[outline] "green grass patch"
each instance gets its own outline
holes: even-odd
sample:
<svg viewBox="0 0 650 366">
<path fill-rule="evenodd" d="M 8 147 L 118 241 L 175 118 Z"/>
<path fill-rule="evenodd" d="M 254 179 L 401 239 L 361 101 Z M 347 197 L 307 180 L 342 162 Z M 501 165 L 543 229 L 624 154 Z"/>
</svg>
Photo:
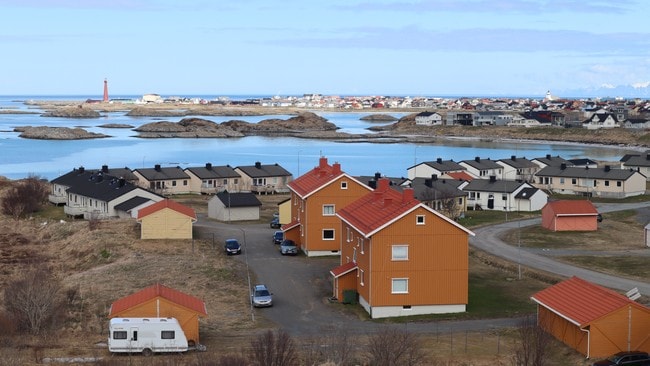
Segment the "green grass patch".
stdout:
<svg viewBox="0 0 650 366">
<path fill-rule="evenodd" d="M 533 212 L 510 212 L 486 210 L 474 210 L 465 212 L 465 217 L 458 220 L 458 223 L 469 228 L 501 223 L 509 221 L 534 217 L 541 215 L 539 211 Z"/>
<path fill-rule="evenodd" d="M 57 221 L 60 220 L 67 220 L 68 218 L 64 212 L 64 206 L 58 206 L 46 204 L 38 211 L 32 214 L 33 217 L 40 218 Z"/>
<path fill-rule="evenodd" d="M 573 256 L 569 257 L 562 257 L 562 260 L 576 265 L 582 267 L 591 269 L 600 272 L 626 276 L 632 278 L 636 278 L 645 280 L 650 277 L 650 269 L 647 256 Z"/>
</svg>

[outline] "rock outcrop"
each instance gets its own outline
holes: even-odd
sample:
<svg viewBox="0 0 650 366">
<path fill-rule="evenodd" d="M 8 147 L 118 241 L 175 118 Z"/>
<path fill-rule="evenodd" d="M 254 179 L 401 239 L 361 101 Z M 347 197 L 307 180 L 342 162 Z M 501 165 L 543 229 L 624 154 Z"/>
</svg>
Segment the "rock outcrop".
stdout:
<svg viewBox="0 0 650 366">
<path fill-rule="evenodd" d="M 89 132 L 81 128 L 56 127 L 38 126 L 35 127 L 29 126 L 14 128 L 14 132 L 21 132 L 19 137 L 31 139 L 63 140 L 77 140 L 86 139 L 105 138 L 111 136 L 97 133 Z"/>
<path fill-rule="evenodd" d="M 95 109 L 85 108 L 81 105 L 75 107 L 71 107 L 59 108 L 47 111 L 41 116 L 46 117 L 52 117 L 75 118 L 100 118 L 100 113 L 94 110 Z"/>
<path fill-rule="evenodd" d="M 360 118 L 360 120 L 371 122 L 391 122 L 396 121 L 399 119 L 395 117 L 390 115 L 384 114 L 371 114 Z"/>
<path fill-rule="evenodd" d="M 236 131 L 229 127 L 208 120 L 197 118 L 186 118 L 176 123 L 167 121 L 155 122 L 143 125 L 133 130 L 139 132 L 138 137 L 147 138 L 212 138 L 235 137 L 240 137 L 245 136 L 240 132 Z"/>
</svg>

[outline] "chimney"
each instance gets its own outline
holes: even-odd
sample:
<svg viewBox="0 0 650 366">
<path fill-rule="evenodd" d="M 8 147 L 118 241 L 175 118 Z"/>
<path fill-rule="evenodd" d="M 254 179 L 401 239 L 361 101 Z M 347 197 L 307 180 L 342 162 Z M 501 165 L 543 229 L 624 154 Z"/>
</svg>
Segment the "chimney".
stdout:
<svg viewBox="0 0 650 366">
<path fill-rule="evenodd" d="M 389 179 L 385 178 L 382 178 L 378 180 L 378 185 L 377 189 L 381 191 L 385 191 L 389 189 Z"/>
<path fill-rule="evenodd" d="M 480 157 L 476 156 L 478 157 L 475 157 L 475 161 L 478 162 L 480 162 Z"/>
<path fill-rule="evenodd" d="M 374 190 L 375 188 L 376 190 L 377 185 L 377 181 L 375 180 L 371 180 L 369 181 L 368 182 L 368 186 Z"/>
<path fill-rule="evenodd" d="M 121 177 L 120 177 L 118 181 L 119 183 L 119 185 L 118 183 L 119 187 L 123 187 L 125 184 L 125 179 Z"/>
<path fill-rule="evenodd" d="M 108 173 L 108 166 L 106 165 L 102 165 L 102 172 L 107 173 Z"/>
<path fill-rule="evenodd" d="M 550 160 L 551 158 L 551 154 L 547 154 L 546 157 L 546 159 Z"/>
<path fill-rule="evenodd" d="M 82 166 L 80 166 L 79 169 L 79 173 L 82 174 L 85 172 L 85 168 Z"/>
<path fill-rule="evenodd" d="M 154 168 L 156 172 L 157 171 L 161 171 L 161 167 L 160 164 L 155 164 Z"/>
<path fill-rule="evenodd" d="M 324 168 L 328 166 L 327 158 L 325 157 L 320 157 L 319 160 L 319 168 Z"/>
<path fill-rule="evenodd" d="M 255 168 L 260 169 L 261 169 L 261 162 L 257 161 L 259 162 L 255 162 Z"/>
<path fill-rule="evenodd" d="M 514 155 L 512 155 L 511 158 L 512 161 L 516 161 L 516 156 Z"/>
<path fill-rule="evenodd" d="M 566 163 L 561 163 L 560 168 L 561 170 L 565 170 L 567 166 L 566 167 Z"/>
<path fill-rule="evenodd" d="M 380 172 L 376 172 L 374 175 L 374 179 L 377 181 L 381 178 L 381 174 Z"/>
<path fill-rule="evenodd" d="M 611 166 L 609 165 L 605 165 L 604 167 L 604 171 L 607 172 L 609 172 L 611 170 Z"/>
<path fill-rule="evenodd" d="M 206 163 L 205 166 L 206 169 L 208 170 L 212 170 L 212 164 L 210 163 Z"/>
<path fill-rule="evenodd" d="M 489 178 L 489 182 L 492 183 L 496 182 L 496 177 L 495 175 L 491 175 Z"/>
<path fill-rule="evenodd" d="M 438 157 L 440 158 L 437 158 L 437 163 L 440 163 L 441 165 L 442 161 L 442 158 Z"/>
<path fill-rule="evenodd" d="M 413 200 L 414 198 L 414 190 L 411 188 L 407 188 L 403 189 L 402 197 L 402 201 L 403 203 L 407 203 Z"/>
<path fill-rule="evenodd" d="M 332 164 L 332 174 L 335 175 L 339 175 L 341 172 L 341 168 L 340 163 L 336 162 L 337 163 Z"/>
</svg>

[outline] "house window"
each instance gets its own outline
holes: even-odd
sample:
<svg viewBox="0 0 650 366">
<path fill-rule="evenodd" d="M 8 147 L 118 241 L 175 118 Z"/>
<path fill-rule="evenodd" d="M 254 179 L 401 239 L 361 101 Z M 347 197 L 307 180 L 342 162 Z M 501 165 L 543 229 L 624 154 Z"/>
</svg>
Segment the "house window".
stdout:
<svg viewBox="0 0 650 366">
<path fill-rule="evenodd" d="M 395 261 L 404 261 L 408 260 L 408 245 L 392 245 L 392 260 Z"/>
<path fill-rule="evenodd" d="M 342 181 L 341 184 L 341 189 L 345 189 L 344 190 L 348 188 L 348 184 L 347 181 Z"/>
<path fill-rule="evenodd" d="M 234 180 L 234 184 L 238 184 L 238 178 L 235 178 Z"/>
<path fill-rule="evenodd" d="M 425 223 L 425 216 L 423 215 L 417 215 L 416 218 L 416 225 L 424 225 Z"/>
<path fill-rule="evenodd" d="M 224 179 L 223 182 L 224 185 L 227 185 L 228 183 L 228 179 Z"/>
<path fill-rule="evenodd" d="M 183 180 L 183 186 L 187 186 L 188 185 L 188 181 L 187 180 Z"/>
<path fill-rule="evenodd" d="M 606 187 L 609 187 L 610 183 L 607 179 L 606 181 L 605 179 L 604 184 Z"/>
<path fill-rule="evenodd" d="M 395 294 L 407 294 L 408 292 L 408 278 L 393 278 L 392 281 L 392 293 Z"/>
<path fill-rule="evenodd" d="M 254 178 L 253 181 L 253 186 L 261 186 L 266 185 L 266 178 Z"/>
<path fill-rule="evenodd" d="M 359 269 L 361 270 L 359 270 L 360 284 L 362 286 L 364 286 L 365 281 L 364 270 Z"/>
<path fill-rule="evenodd" d="M 123 340 L 127 339 L 127 331 L 114 331 L 113 334 L 113 339 L 123 339 Z"/>
<path fill-rule="evenodd" d="M 335 212 L 334 210 L 335 206 L 331 204 L 325 204 L 327 205 L 323 205 L 323 216 L 332 216 L 336 213 Z"/>
<path fill-rule="evenodd" d="M 177 183 L 176 181 L 172 181 L 172 187 L 174 187 L 178 184 Z"/>
<path fill-rule="evenodd" d="M 574 185 L 578 184 L 577 183 L 577 179 L 576 178 L 572 178 L 572 182 L 570 182 Z"/>
<path fill-rule="evenodd" d="M 464 199 L 460 198 L 458 200 L 458 205 L 462 205 L 463 204 L 463 200 Z"/>
<path fill-rule="evenodd" d="M 334 240 L 334 229 L 324 229 L 322 233 L 323 237 L 322 235 L 323 240 Z"/>
<path fill-rule="evenodd" d="M 175 339 L 175 331 L 167 331 L 163 330 L 162 332 L 161 330 L 161 339 Z"/>
<path fill-rule="evenodd" d="M 560 184 L 564 184 L 565 180 L 565 178 L 560 178 Z"/>
<path fill-rule="evenodd" d="M 506 194 L 502 194 L 502 200 L 505 201 L 507 200 L 507 195 Z"/>
</svg>

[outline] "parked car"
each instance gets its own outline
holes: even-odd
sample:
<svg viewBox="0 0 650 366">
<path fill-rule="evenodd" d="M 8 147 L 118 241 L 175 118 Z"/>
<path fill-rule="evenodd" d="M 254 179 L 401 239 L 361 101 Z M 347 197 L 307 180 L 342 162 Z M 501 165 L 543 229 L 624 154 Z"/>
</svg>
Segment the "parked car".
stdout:
<svg viewBox="0 0 650 366">
<path fill-rule="evenodd" d="M 279 217 L 275 217 L 271 220 L 270 225 L 270 227 L 273 228 L 280 228 L 281 226 L 280 222 L 279 221 Z"/>
<path fill-rule="evenodd" d="M 273 243 L 275 244 L 279 244 L 283 241 L 284 237 L 283 231 L 275 231 L 273 235 Z"/>
<path fill-rule="evenodd" d="M 298 249 L 294 241 L 289 239 L 286 239 L 281 242 L 280 247 L 280 251 L 282 255 L 295 255 L 298 253 Z"/>
<path fill-rule="evenodd" d="M 237 239 L 227 239 L 224 246 L 225 252 L 228 255 L 237 254 L 241 254 L 241 246 L 238 241 Z"/>
<path fill-rule="evenodd" d="M 650 356 L 647 352 L 637 351 L 630 351 L 628 352 L 620 352 L 615 354 L 604 360 L 598 361 L 591 364 L 594 366 L 607 366 L 614 365 L 637 366 L 645 366 L 650 365 Z"/>
<path fill-rule="evenodd" d="M 273 305 L 272 294 L 264 284 L 254 285 L 252 296 L 252 303 L 254 307 L 269 307 Z"/>
</svg>

